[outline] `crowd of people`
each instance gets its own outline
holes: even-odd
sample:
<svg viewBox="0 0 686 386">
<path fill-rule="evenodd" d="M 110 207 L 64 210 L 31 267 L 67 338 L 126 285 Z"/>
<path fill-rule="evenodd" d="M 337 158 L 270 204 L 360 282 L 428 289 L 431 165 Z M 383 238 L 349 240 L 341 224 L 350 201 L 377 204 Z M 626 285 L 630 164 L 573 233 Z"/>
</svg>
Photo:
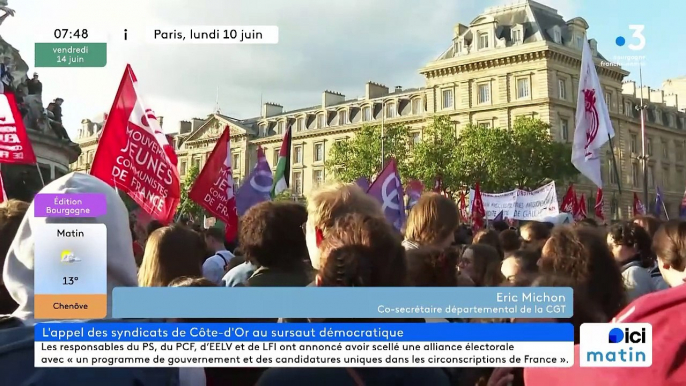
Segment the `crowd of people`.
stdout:
<svg viewBox="0 0 686 386">
<path fill-rule="evenodd" d="M 310 286 L 389 287 L 412 286 L 437 287 L 488 286 L 572 287 L 574 291 L 574 315 L 568 319 L 345 319 L 311 320 L 273 319 L 281 323 L 354 322 L 473 323 L 560 322 L 573 324 L 578 342 L 580 324 L 595 322 L 645 322 L 653 324 L 653 365 L 649 368 L 580 368 L 577 363 L 571 368 L 268 368 L 135 368 L 34 369 L 33 364 L 33 267 L 35 230 L 47 219 L 34 217 L 31 204 L 10 200 L 0 204 L 0 256 L 5 257 L 0 305 L 0 347 L 0 383 L 11 385 L 225 385 L 325 385 L 329 386 L 392 385 L 528 386 L 581 385 L 686 385 L 686 316 L 686 235 L 686 222 L 644 216 L 606 226 L 589 219 L 565 226 L 532 221 L 515 228 L 503 222 L 490 222 L 487 228 L 474 232 L 465 224 L 460 224 L 456 203 L 438 193 L 424 193 L 410 212 L 402 234 L 387 221 L 378 202 L 354 184 L 333 183 L 320 188 L 308 197 L 306 205 L 294 202 L 264 202 L 251 207 L 240 219 L 237 241 L 227 244 L 220 229 L 199 229 L 185 222 L 167 226 L 153 221 L 144 232 L 133 232 L 125 205 L 111 187 L 91 176 L 74 172 L 47 185 L 42 193 L 105 193 L 108 199 L 107 214 L 95 220 L 108 226 L 108 291 L 118 286 L 175 287 L 285 287 Z M 212 322 L 246 322 L 266 320 L 211 319 Z"/>
</svg>

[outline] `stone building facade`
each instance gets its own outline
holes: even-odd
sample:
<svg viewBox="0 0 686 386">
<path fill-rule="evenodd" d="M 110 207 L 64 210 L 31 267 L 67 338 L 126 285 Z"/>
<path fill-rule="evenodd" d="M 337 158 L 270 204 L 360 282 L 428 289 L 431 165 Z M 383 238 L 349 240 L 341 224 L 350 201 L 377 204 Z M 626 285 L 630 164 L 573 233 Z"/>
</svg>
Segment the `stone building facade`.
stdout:
<svg viewBox="0 0 686 386">
<path fill-rule="evenodd" d="M 261 116 L 248 119 L 238 119 L 215 113 L 205 118 L 182 123 L 176 139 L 182 177 L 192 163 L 202 167 L 225 125 L 231 126 L 236 183 L 240 183 L 255 165 L 257 145 L 262 147 L 271 165 L 275 167 L 284 129 L 292 124 L 293 134 L 291 190 L 296 197 L 304 195 L 329 178 L 324 167 L 328 151 L 334 142 L 350 138 L 363 124 L 404 123 L 409 129 L 414 141 L 420 141 L 423 127 L 436 115 L 449 115 L 458 132 L 470 123 L 493 127 L 510 127 L 518 116 L 528 116 L 550 123 L 555 140 L 571 142 L 573 138 L 582 44 L 589 26 L 583 18 L 564 19 L 556 10 L 532 1 L 524 1 L 517 4 L 488 8 L 467 25 L 457 24 L 443 54 L 418 71 L 426 78 L 424 86 L 408 89 L 398 87 L 391 89 L 376 82 L 367 82 L 363 98 L 349 98 L 332 91 L 324 91 L 318 105 L 287 111 L 278 103 L 264 103 Z M 631 216 L 633 192 L 642 192 L 642 169 L 638 160 L 641 148 L 639 110 L 641 91 L 634 83 L 625 81 L 629 72 L 617 66 L 602 66 L 608 61 L 598 52 L 597 41 L 589 39 L 616 135 L 613 143 L 621 180 L 617 181 L 610 168 L 609 145 L 603 160 L 603 179 L 605 183 L 605 213 L 616 219 Z M 676 216 L 686 183 L 686 113 L 678 111 L 677 95 L 666 95 L 664 91 L 643 87 L 643 102 L 646 106 L 647 149 L 650 156 L 648 167 L 651 202 L 658 185 L 664 190 L 666 206 L 670 216 Z M 577 191 L 587 195 L 589 212 L 593 212 L 596 189 L 590 182 L 582 178 L 577 185 Z M 81 142 L 86 159 L 94 144 L 92 136 Z"/>
</svg>

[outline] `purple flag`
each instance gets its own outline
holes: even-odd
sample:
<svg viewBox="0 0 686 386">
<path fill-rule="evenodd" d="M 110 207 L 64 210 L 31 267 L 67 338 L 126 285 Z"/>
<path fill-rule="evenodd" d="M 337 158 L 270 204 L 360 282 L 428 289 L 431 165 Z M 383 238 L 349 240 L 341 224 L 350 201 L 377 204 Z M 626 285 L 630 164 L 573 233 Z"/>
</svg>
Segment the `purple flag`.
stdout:
<svg viewBox="0 0 686 386">
<path fill-rule="evenodd" d="M 424 186 L 422 182 L 418 180 L 409 180 L 406 193 L 408 197 L 407 210 L 411 210 L 412 208 L 417 202 L 421 196 L 424 190 Z"/>
<path fill-rule="evenodd" d="M 499 212 L 493 220 L 494 221 L 504 221 L 504 211 Z"/>
<path fill-rule="evenodd" d="M 235 193 L 237 210 L 239 215 L 243 215 L 249 208 L 261 202 L 271 200 L 271 193 L 273 182 L 273 175 L 262 148 L 258 146 L 258 161 L 252 172 Z"/>
<path fill-rule="evenodd" d="M 355 182 L 363 191 L 367 192 L 369 189 L 370 185 L 369 180 L 365 177 L 359 177 Z"/>
<path fill-rule="evenodd" d="M 377 177 L 368 190 L 368 194 L 376 198 L 382 205 L 382 209 L 388 221 L 395 226 L 396 229 L 401 230 L 405 220 L 404 193 L 398 172 L 395 160 L 391 159 L 385 168 Z"/>
</svg>

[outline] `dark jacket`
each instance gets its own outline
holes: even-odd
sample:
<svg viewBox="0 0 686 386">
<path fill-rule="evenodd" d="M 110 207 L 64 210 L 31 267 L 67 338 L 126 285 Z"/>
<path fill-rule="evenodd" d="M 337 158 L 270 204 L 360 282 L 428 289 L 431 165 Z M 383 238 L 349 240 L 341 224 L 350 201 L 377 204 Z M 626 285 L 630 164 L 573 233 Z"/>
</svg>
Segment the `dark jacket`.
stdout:
<svg viewBox="0 0 686 386">
<path fill-rule="evenodd" d="M 246 286 L 255 287 L 304 287 L 311 283 L 312 279 L 312 271 L 304 267 L 285 268 L 269 267 L 263 267 L 258 268 L 248 280 Z"/>
<path fill-rule="evenodd" d="M 42 83 L 38 80 L 34 81 L 33 79 L 29 79 L 27 82 L 27 86 L 28 92 L 29 95 L 42 94 Z"/>
</svg>

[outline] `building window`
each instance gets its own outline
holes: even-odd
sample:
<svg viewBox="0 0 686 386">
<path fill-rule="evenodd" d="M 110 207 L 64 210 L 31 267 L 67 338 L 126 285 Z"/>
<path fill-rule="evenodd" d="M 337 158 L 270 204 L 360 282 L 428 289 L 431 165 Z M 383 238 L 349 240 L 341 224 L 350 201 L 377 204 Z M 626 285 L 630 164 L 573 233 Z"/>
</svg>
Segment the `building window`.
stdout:
<svg viewBox="0 0 686 386">
<path fill-rule="evenodd" d="M 559 94 L 558 94 L 560 99 L 565 100 L 567 99 L 566 94 L 566 80 L 564 79 L 558 79 L 558 88 Z"/>
<path fill-rule="evenodd" d="M 463 41 L 458 41 L 456 44 L 456 52 L 457 54 L 461 54 L 463 51 Z"/>
<path fill-rule="evenodd" d="M 605 99 L 606 105 L 608 106 L 608 110 L 612 105 L 612 94 L 610 92 L 606 92 L 605 95 Z"/>
<path fill-rule="evenodd" d="M 632 183 L 634 187 L 638 187 L 639 185 L 639 167 L 637 163 L 632 163 Z"/>
<path fill-rule="evenodd" d="M 280 148 L 275 148 L 273 151 L 273 159 L 272 166 L 275 167 L 278 163 L 279 158 L 280 154 Z"/>
<path fill-rule="evenodd" d="M 339 126 L 346 125 L 348 122 L 347 114 L 347 110 L 340 110 L 338 113 L 338 124 Z"/>
<path fill-rule="evenodd" d="M 395 103 L 388 103 L 386 106 L 386 117 L 389 118 L 395 118 L 396 116 L 396 107 Z"/>
<path fill-rule="evenodd" d="M 442 93 L 443 101 L 443 109 L 448 109 L 453 107 L 453 90 L 449 89 L 445 89 Z"/>
<path fill-rule="evenodd" d="M 284 121 L 279 121 L 277 124 L 277 134 L 283 134 L 284 130 Z"/>
<path fill-rule="evenodd" d="M 421 102 L 422 102 L 420 98 L 416 98 L 412 100 L 412 114 L 414 115 L 421 114 L 422 112 L 422 107 Z"/>
<path fill-rule="evenodd" d="M 518 44 L 522 42 L 522 31 L 518 29 L 512 31 L 512 41 L 514 44 Z"/>
<path fill-rule="evenodd" d="M 235 170 L 239 169 L 240 158 L 240 154 L 233 154 L 232 165 L 232 169 Z"/>
<path fill-rule="evenodd" d="M 566 141 L 565 142 L 569 141 L 569 123 L 568 119 L 560 119 L 560 132 L 562 141 Z"/>
<path fill-rule="evenodd" d="M 655 185 L 655 170 L 654 166 L 649 166 L 648 169 L 648 183 L 649 187 L 654 187 Z"/>
<path fill-rule="evenodd" d="M 656 123 L 661 124 L 662 122 L 662 112 L 660 110 L 656 109 L 655 112 L 655 119 Z"/>
<path fill-rule="evenodd" d="M 638 141 L 637 134 L 630 134 L 630 152 L 636 154 L 638 153 L 637 148 Z"/>
<path fill-rule="evenodd" d="M 304 129 L 304 118 L 299 118 L 297 119 L 296 128 L 296 132 L 303 131 Z"/>
<path fill-rule="evenodd" d="M 486 128 L 491 128 L 491 121 L 479 121 L 477 124 L 479 127 Z"/>
<path fill-rule="evenodd" d="M 633 117 L 632 104 L 630 101 L 625 101 L 624 106 L 624 112 L 625 116 L 632 117 Z"/>
<path fill-rule="evenodd" d="M 669 127 L 673 127 L 672 128 L 676 126 L 675 123 L 675 118 L 674 114 L 669 114 L 668 117 L 669 121 L 668 123 Z"/>
<path fill-rule="evenodd" d="M 187 171 L 187 161 L 181 161 L 179 171 L 180 175 L 185 175 Z"/>
<path fill-rule="evenodd" d="M 560 44 L 561 42 L 561 31 L 557 30 L 554 30 L 554 42 Z"/>
<path fill-rule="evenodd" d="M 410 148 L 414 148 L 421 140 L 421 133 L 417 132 L 413 132 L 412 134 L 411 132 L 411 137 Z"/>
<path fill-rule="evenodd" d="M 482 104 L 490 102 L 490 85 L 488 84 L 482 84 L 478 86 L 478 103 Z"/>
<path fill-rule="evenodd" d="M 362 109 L 362 120 L 366 122 L 369 121 L 371 121 L 372 114 L 371 113 L 371 107 L 367 106 Z"/>
<path fill-rule="evenodd" d="M 325 115 L 323 114 L 319 114 L 318 116 L 317 114 L 317 119 L 316 128 L 319 129 L 324 128 L 325 126 Z"/>
<path fill-rule="evenodd" d="M 262 138 L 263 137 L 267 136 L 267 125 L 265 124 L 260 124 L 259 127 L 259 134 Z"/>
<path fill-rule="evenodd" d="M 293 151 L 293 163 L 296 164 L 302 164 L 303 160 L 303 150 L 302 146 L 294 146 Z"/>
<path fill-rule="evenodd" d="M 239 177 L 235 177 L 233 178 L 234 184 L 234 188 L 236 188 L 240 187 L 240 179 Z"/>
<path fill-rule="evenodd" d="M 684 150 L 683 143 L 679 142 L 675 143 L 675 150 L 676 160 L 680 162 L 683 162 L 684 160 Z"/>
<path fill-rule="evenodd" d="M 314 161 L 317 162 L 323 162 L 324 160 L 324 144 L 322 143 L 318 143 L 314 145 Z"/>
<path fill-rule="evenodd" d="M 577 36 L 576 39 L 576 45 L 578 49 L 582 49 L 583 47 L 583 36 Z"/>
<path fill-rule="evenodd" d="M 670 178 L 670 172 L 669 167 L 663 167 L 662 170 L 662 187 L 668 190 L 669 190 L 670 186 L 671 179 Z"/>
<path fill-rule="evenodd" d="M 313 187 L 317 187 L 321 186 L 324 182 L 324 171 L 322 170 L 314 170 L 313 173 Z"/>
<path fill-rule="evenodd" d="M 292 184 L 293 182 L 292 194 L 297 197 L 303 196 L 302 195 L 303 191 L 302 190 L 302 172 L 300 171 L 294 171 L 293 174 L 293 179 Z"/>
<path fill-rule="evenodd" d="M 662 151 L 662 155 L 663 159 L 668 160 L 669 158 L 669 151 L 668 142 L 664 140 L 662 140 L 661 143 Z"/>
<path fill-rule="evenodd" d="M 646 138 L 646 151 L 647 155 L 651 156 L 653 155 L 653 151 L 651 138 L 647 137 L 649 138 Z"/>
<path fill-rule="evenodd" d="M 193 157 L 193 167 L 197 167 L 195 168 L 201 169 L 201 159 L 199 157 L 195 157 L 194 159 Z"/>
<path fill-rule="evenodd" d="M 517 80 L 517 95 L 518 99 L 528 98 L 530 94 L 529 85 L 529 79 L 527 78 L 521 78 Z"/>
<path fill-rule="evenodd" d="M 609 180 L 610 184 L 617 184 L 617 177 L 614 170 L 614 164 L 612 158 L 611 158 L 607 160 L 609 161 L 608 162 Z"/>
<path fill-rule="evenodd" d="M 481 49 L 485 49 L 489 47 L 489 34 L 487 33 L 482 33 L 478 35 L 478 44 L 479 44 L 478 48 Z"/>
</svg>

